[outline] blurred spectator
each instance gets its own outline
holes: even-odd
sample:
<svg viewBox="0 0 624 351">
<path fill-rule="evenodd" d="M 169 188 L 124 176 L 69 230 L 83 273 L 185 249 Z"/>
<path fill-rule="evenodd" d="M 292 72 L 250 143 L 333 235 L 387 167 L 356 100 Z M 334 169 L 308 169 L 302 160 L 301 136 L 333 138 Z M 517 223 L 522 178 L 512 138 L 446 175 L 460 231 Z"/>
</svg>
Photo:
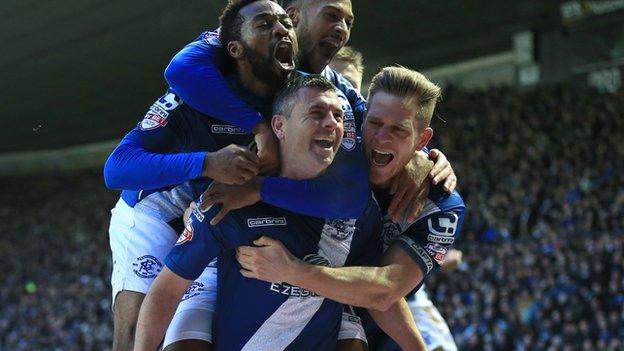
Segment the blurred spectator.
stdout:
<svg viewBox="0 0 624 351">
<path fill-rule="evenodd" d="M 108 234 L 109 211 L 116 200 L 116 194 L 105 189 L 98 173 L 69 176 L 46 176 L 22 178 L 4 178 L 0 185 L 4 200 L 0 205 L 0 220 L 2 230 L 0 244 L 0 264 L 2 271 L 0 282 L 0 350 L 110 350 L 112 333 L 110 285 L 109 281 L 111 267 Z"/>
<path fill-rule="evenodd" d="M 449 324 L 460 350 L 622 350 L 624 346 L 624 265 L 624 234 L 592 237 L 576 237 L 534 240 L 529 238 L 496 244 L 470 243 L 461 246 L 467 261 L 467 271 L 433 275 L 427 283 L 432 299 Z"/>
<path fill-rule="evenodd" d="M 578 232 L 607 231 L 624 228 L 624 139 L 624 94 L 607 95 L 591 91 L 576 91 L 564 86 L 521 92 L 508 88 L 495 88 L 484 91 L 467 93 L 450 87 L 444 90 L 444 99 L 436 112 L 441 119 L 432 119 L 435 135 L 431 146 L 442 148 L 454 165 L 459 177 L 459 188 L 469 207 L 463 235 L 465 241 L 502 241 L 520 237 L 546 238 Z"/>
</svg>

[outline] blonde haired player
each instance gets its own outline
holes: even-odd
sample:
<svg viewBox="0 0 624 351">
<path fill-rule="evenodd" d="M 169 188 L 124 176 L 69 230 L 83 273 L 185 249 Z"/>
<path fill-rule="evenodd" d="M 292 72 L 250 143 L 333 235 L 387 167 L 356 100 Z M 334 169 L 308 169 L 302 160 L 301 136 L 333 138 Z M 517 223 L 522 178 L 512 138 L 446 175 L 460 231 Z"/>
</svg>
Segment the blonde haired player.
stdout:
<svg viewBox="0 0 624 351">
<path fill-rule="evenodd" d="M 455 351 L 457 348 L 454 339 L 446 322 L 431 300 L 426 290 L 424 283 L 421 288 L 407 300 L 414 317 L 417 326 L 421 333 L 428 348 L 433 351 Z M 363 78 L 364 69 L 363 56 L 359 51 L 349 46 L 345 46 L 335 55 L 329 66 L 336 71 L 344 76 L 356 89 L 360 90 Z M 452 271 L 461 265 L 462 261 L 462 251 L 454 249 L 450 249 L 447 254 L 441 269 L 448 271 Z"/>
</svg>

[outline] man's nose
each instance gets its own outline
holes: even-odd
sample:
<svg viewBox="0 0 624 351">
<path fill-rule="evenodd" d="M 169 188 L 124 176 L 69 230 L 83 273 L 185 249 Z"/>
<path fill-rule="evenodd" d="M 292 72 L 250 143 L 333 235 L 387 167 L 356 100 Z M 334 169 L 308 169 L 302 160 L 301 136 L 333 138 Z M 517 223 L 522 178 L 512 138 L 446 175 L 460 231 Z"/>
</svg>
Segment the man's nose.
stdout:
<svg viewBox="0 0 624 351">
<path fill-rule="evenodd" d="M 377 130 L 374 136 L 378 143 L 388 143 L 391 141 L 390 134 L 387 128 L 383 127 Z"/>
<path fill-rule="evenodd" d="M 279 21 L 276 21 L 275 25 L 274 26 L 274 34 L 280 37 L 284 37 L 288 36 L 288 34 L 289 30 Z"/>
<path fill-rule="evenodd" d="M 342 19 L 336 23 L 335 30 L 339 33 L 340 37 L 343 41 L 344 42 L 348 38 L 349 34 L 349 28 L 347 24 L 345 19 L 344 18 Z"/>
<path fill-rule="evenodd" d="M 341 123 L 334 115 L 334 111 L 328 111 L 325 118 L 324 117 L 323 125 L 324 127 L 332 129 L 332 130 L 338 127 Z"/>
</svg>

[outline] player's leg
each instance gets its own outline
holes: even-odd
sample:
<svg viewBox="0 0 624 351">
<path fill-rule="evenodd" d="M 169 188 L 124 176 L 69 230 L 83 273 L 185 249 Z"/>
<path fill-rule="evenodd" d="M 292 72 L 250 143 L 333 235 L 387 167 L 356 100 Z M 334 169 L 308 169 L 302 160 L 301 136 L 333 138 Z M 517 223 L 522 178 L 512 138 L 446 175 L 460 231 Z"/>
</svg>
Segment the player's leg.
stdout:
<svg viewBox="0 0 624 351">
<path fill-rule="evenodd" d="M 112 350 L 132 350 L 133 348 L 135 329 L 141 304 L 146 294 L 124 290 L 117 294 L 113 308 L 114 318 L 113 343 Z"/>
<path fill-rule="evenodd" d="M 217 277 L 216 262 L 212 262 L 210 266 L 205 269 L 197 280 L 194 281 L 184 295 L 167 330 L 163 344 L 164 351 L 196 351 L 200 350 L 204 351 L 212 349 L 212 321 L 216 305 L 217 287 Z"/>
<path fill-rule="evenodd" d="M 134 342 L 134 334 L 141 304 L 145 295 L 157 275 L 163 267 L 163 260 L 176 242 L 178 235 L 169 225 L 159 219 L 137 212 L 129 206 L 121 199 L 112 211 L 109 233 L 113 262 L 113 270 L 111 278 L 114 320 L 113 350 L 132 350 Z"/>
<path fill-rule="evenodd" d="M 342 316 L 342 320 L 337 345 L 337 351 L 368 351 L 368 346 L 366 336 L 360 318 L 351 306 L 345 306 Z"/>
</svg>

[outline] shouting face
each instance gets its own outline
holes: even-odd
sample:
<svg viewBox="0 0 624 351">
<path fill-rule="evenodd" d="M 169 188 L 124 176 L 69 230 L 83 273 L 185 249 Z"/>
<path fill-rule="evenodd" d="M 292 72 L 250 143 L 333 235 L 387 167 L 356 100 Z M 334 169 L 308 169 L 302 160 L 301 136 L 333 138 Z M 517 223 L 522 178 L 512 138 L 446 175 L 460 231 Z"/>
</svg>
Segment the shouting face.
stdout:
<svg viewBox="0 0 624 351">
<path fill-rule="evenodd" d="M 386 186 L 392 178 L 398 174 L 412 158 L 415 152 L 423 148 L 429 141 L 433 132 L 431 128 L 421 128 L 415 117 L 417 113 L 422 113 L 416 101 L 407 102 L 403 99 L 380 90 L 370 99 L 368 112 L 364 125 L 364 136 L 365 150 L 370 166 L 370 180 L 372 184 L 379 186 Z"/>
<path fill-rule="evenodd" d="M 238 14 L 243 22 L 241 26 L 241 38 L 239 44 L 242 49 L 242 57 L 248 61 L 251 66 L 252 73 L 265 84 L 277 88 L 282 85 L 290 73 L 295 70 L 295 58 L 298 51 L 297 39 L 293 27 L 292 21 L 284 10 L 277 3 L 270 1 L 257 1 L 242 8 Z"/>
<path fill-rule="evenodd" d="M 314 73 L 320 73 L 330 62 L 334 56 L 348 41 L 353 23 L 354 17 L 350 0 L 317 0 L 301 6 L 297 9 L 288 9 L 296 25 L 296 30 L 301 48 L 299 60 L 304 70 Z"/>
<path fill-rule="evenodd" d="M 321 91 L 311 88 L 303 88 L 298 91 L 292 110 L 291 116 L 275 116 L 273 122 L 273 128 L 280 142 L 280 150 L 282 161 L 282 176 L 299 179 L 313 178 L 326 169 L 331 163 L 340 146 L 343 135 L 343 113 L 340 101 L 334 90 Z"/>
</svg>

